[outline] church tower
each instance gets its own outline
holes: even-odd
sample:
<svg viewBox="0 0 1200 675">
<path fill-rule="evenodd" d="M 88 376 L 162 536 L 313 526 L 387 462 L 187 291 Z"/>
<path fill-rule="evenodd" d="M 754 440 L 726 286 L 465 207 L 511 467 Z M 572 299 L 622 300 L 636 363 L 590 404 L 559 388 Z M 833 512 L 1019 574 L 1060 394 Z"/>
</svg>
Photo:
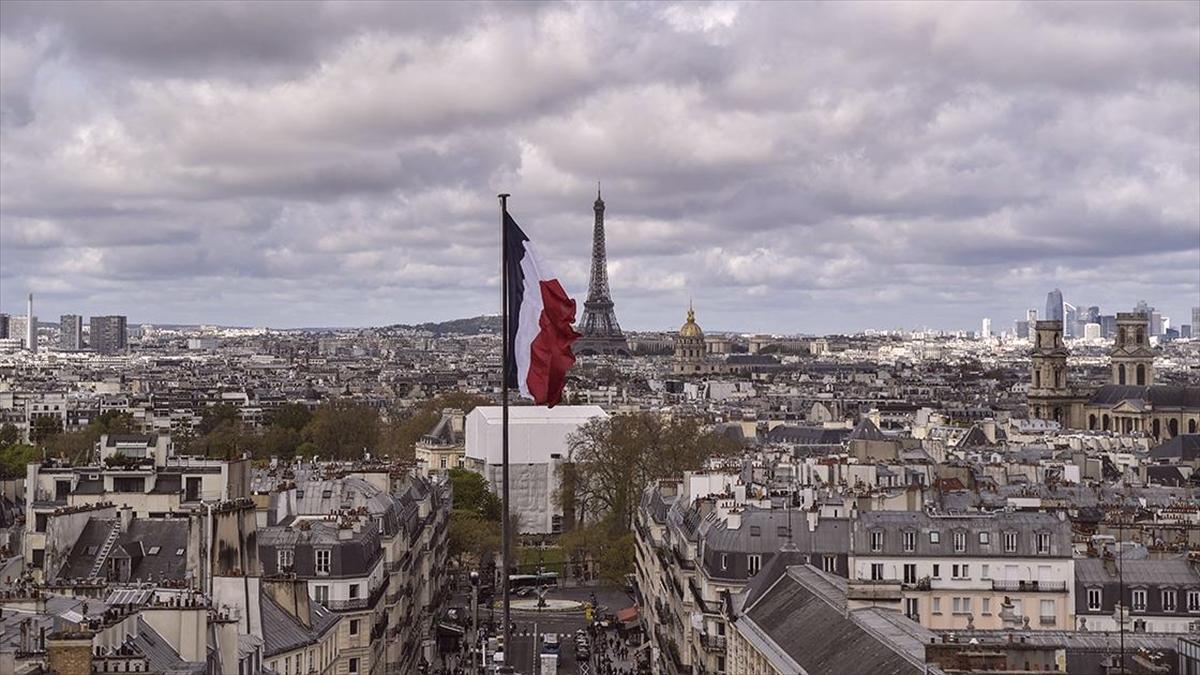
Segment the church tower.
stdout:
<svg viewBox="0 0 1200 675">
<path fill-rule="evenodd" d="M 1149 386 L 1153 384 L 1155 351 L 1150 345 L 1148 335 L 1148 316 L 1141 312 L 1117 313 L 1117 330 L 1115 343 L 1110 355 L 1112 372 L 1111 377 L 1111 384 L 1124 385 Z"/>
<path fill-rule="evenodd" d="M 1031 353 L 1031 379 L 1028 399 L 1031 417 L 1058 422 L 1066 427 L 1070 419 L 1071 392 L 1067 382 L 1067 360 L 1069 352 L 1063 341 L 1063 324 L 1061 320 L 1042 320 L 1035 323 L 1034 347 Z"/>
</svg>

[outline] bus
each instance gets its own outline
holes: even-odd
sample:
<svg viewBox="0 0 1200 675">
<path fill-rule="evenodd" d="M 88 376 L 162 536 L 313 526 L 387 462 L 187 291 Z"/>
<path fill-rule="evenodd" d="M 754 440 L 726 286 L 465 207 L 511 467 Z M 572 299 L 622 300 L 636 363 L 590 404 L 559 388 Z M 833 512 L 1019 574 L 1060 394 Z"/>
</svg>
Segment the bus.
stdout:
<svg viewBox="0 0 1200 675">
<path fill-rule="evenodd" d="M 540 574 L 509 575 L 509 584 L 510 592 L 519 595 L 525 595 L 534 592 L 539 588 L 554 588 L 558 587 L 558 573 L 554 572 L 544 572 Z"/>
</svg>

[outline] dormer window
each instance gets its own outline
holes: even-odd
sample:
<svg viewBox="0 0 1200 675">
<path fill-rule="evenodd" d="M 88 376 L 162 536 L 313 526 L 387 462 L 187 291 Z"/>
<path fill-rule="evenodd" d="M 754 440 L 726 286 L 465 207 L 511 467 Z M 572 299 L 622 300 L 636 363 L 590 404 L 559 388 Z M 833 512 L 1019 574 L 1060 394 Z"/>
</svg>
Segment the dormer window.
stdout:
<svg viewBox="0 0 1200 675">
<path fill-rule="evenodd" d="M 940 544 L 940 532 L 936 531 L 929 531 L 929 540 L 930 544 Z"/>
<path fill-rule="evenodd" d="M 315 551 L 315 570 L 317 574 L 326 575 L 330 573 L 331 561 L 331 550 L 327 549 L 319 549 Z"/>
<path fill-rule="evenodd" d="M 1018 538 L 1016 532 L 1004 532 L 1002 536 L 1004 545 L 1004 551 L 1008 553 L 1015 553 L 1017 550 L 1017 544 Z"/>
<path fill-rule="evenodd" d="M 755 537 L 761 536 L 761 526 L 750 526 L 750 536 Z"/>
<path fill-rule="evenodd" d="M 1050 533 L 1041 532 L 1036 534 L 1036 552 L 1040 555 L 1048 555 L 1051 551 L 1051 537 Z"/>
<path fill-rule="evenodd" d="M 291 549 L 286 549 L 282 548 L 277 550 L 277 571 L 281 573 L 288 571 L 294 566 L 294 551 Z"/>
<path fill-rule="evenodd" d="M 903 547 L 904 552 L 915 552 L 916 531 L 907 530 L 902 533 Z"/>
<path fill-rule="evenodd" d="M 870 545 L 872 551 L 878 552 L 883 551 L 884 535 L 883 531 L 878 530 L 870 531 Z"/>
<path fill-rule="evenodd" d="M 966 551 L 967 536 L 965 531 L 957 531 L 953 533 L 954 551 L 961 553 Z"/>
</svg>

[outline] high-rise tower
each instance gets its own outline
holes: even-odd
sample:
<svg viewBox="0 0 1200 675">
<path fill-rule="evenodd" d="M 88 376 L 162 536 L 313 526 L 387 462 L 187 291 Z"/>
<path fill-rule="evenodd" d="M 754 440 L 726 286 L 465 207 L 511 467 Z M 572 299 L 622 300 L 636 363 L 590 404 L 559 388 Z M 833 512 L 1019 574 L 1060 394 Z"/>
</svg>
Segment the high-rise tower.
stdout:
<svg viewBox="0 0 1200 675">
<path fill-rule="evenodd" d="M 597 198 L 594 204 L 595 217 L 593 235 L 592 257 L 589 290 L 582 317 L 577 329 L 583 336 L 572 346 L 575 355 L 593 355 L 602 354 L 627 356 L 631 354 L 626 340 L 616 318 L 608 282 L 604 220 L 605 204 L 601 197 L 598 184 Z"/>
<path fill-rule="evenodd" d="M 37 319 L 34 314 L 33 305 L 33 294 L 29 292 L 28 296 L 26 334 L 26 348 L 33 353 L 37 353 Z"/>
<path fill-rule="evenodd" d="M 1047 295 L 1046 310 L 1045 320 L 1053 320 L 1064 321 L 1064 306 L 1062 291 L 1056 288 Z"/>
</svg>

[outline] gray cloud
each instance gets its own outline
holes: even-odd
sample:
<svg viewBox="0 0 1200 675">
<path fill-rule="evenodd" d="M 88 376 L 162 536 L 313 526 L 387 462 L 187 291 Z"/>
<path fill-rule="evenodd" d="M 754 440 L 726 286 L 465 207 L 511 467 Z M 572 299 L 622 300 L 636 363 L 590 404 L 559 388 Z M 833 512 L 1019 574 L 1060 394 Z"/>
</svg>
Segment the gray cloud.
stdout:
<svg viewBox="0 0 1200 675">
<path fill-rule="evenodd" d="M 749 4 L 281 3 L 4 3 L 0 12 L 0 304 L 17 313 L 27 287 L 39 294 L 39 314 L 125 312 L 135 321 L 195 321 L 277 325 L 382 324 L 495 311 L 496 192 L 512 191 L 514 211 L 577 296 L 586 292 L 594 180 L 602 179 L 609 210 L 610 274 L 621 320 L 631 328 L 673 328 L 692 295 L 705 328 L 816 332 L 904 326 L 973 327 L 984 314 L 1002 326 L 1060 285 L 1071 301 L 1117 311 L 1144 297 L 1181 323 L 1200 298 L 1200 9 L 1189 3 Z"/>
</svg>

